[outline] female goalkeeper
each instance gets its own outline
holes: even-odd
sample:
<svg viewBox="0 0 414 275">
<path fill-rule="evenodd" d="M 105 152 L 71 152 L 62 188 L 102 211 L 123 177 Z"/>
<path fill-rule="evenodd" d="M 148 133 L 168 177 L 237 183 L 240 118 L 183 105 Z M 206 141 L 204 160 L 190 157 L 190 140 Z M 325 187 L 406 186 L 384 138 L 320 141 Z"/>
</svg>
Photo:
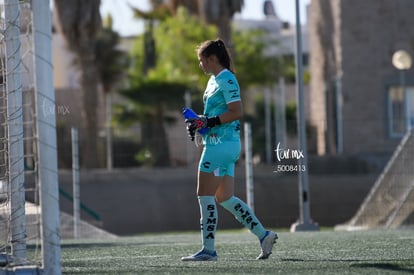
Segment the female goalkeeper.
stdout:
<svg viewBox="0 0 414 275">
<path fill-rule="evenodd" d="M 197 51 L 200 68 L 207 74 L 211 75 L 203 96 L 204 106 L 204 113 L 196 118 L 186 120 L 189 135 L 193 140 L 196 132 L 207 127 L 208 131 L 202 137 L 204 146 L 198 168 L 198 178 L 197 193 L 201 217 L 202 249 L 193 255 L 181 259 L 185 261 L 212 261 L 217 260 L 217 254 L 215 250 L 215 238 L 218 219 L 216 201 L 231 213 L 260 240 L 261 252 L 257 259 L 267 259 L 271 253 L 274 244 L 277 238 L 277 234 L 264 228 L 251 209 L 241 200 L 234 196 L 234 178 L 235 162 L 238 160 L 241 148 L 240 137 L 240 119 L 243 113 L 238 82 L 232 70 L 231 59 L 225 45 L 221 39 L 213 41 L 206 41 L 200 44 Z"/>
</svg>

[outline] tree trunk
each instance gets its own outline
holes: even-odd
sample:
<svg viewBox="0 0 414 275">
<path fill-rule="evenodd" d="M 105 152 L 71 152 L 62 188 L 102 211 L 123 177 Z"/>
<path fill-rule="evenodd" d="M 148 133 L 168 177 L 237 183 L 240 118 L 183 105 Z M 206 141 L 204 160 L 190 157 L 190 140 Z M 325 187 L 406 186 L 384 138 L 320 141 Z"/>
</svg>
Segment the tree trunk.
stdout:
<svg viewBox="0 0 414 275">
<path fill-rule="evenodd" d="M 170 166 L 170 158 L 168 142 L 167 134 L 163 125 L 164 121 L 163 109 L 160 104 L 157 108 L 157 113 L 155 117 L 154 116 L 155 123 L 152 123 L 151 136 L 153 137 L 150 142 L 150 146 L 152 155 L 154 160 L 154 166 L 160 167 L 165 166 Z"/>
<path fill-rule="evenodd" d="M 105 114 L 105 119 L 106 141 L 106 166 L 108 171 L 112 170 L 113 166 L 113 161 L 112 142 L 113 138 L 112 137 L 112 129 L 111 125 L 112 117 L 112 93 L 108 91 L 107 91 L 103 94 L 105 94 L 104 98 Z"/>
<path fill-rule="evenodd" d="M 81 112 L 83 121 L 82 129 L 80 138 L 84 141 L 81 153 L 82 166 L 88 168 L 96 167 L 98 158 L 97 153 L 97 132 L 98 128 L 97 113 L 97 106 L 98 86 L 97 71 L 95 61 L 95 42 L 96 36 L 101 27 L 101 19 L 99 11 L 100 0 L 73 0 L 69 1 L 65 0 L 55 0 L 55 9 L 57 13 L 58 23 L 58 31 L 63 34 L 70 50 L 74 52 L 76 56 L 76 63 L 79 67 L 81 72 L 81 79 L 80 79 L 82 98 L 82 108 Z"/>
<path fill-rule="evenodd" d="M 97 108 L 98 86 L 97 71 L 94 62 L 93 49 L 85 49 L 81 57 L 81 69 L 82 73 L 81 78 L 82 102 L 83 107 L 81 112 L 83 123 L 83 136 L 81 136 L 81 140 L 83 140 L 82 159 L 82 166 L 86 168 L 94 168 L 98 166 L 98 152 L 97 145 L 98 131 Z"/>
</svg>

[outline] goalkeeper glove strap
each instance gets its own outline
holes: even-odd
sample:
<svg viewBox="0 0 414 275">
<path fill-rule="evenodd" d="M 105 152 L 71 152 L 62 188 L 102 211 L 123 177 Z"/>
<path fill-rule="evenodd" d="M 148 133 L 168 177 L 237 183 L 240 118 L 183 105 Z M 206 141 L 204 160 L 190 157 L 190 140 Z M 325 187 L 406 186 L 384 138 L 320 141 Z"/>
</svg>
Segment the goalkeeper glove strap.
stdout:
<svg viewBox="0 0 414 275">
<path fill-rule="evenodd" d="M 207 118 L 207 127 L 211 128 L 215 126 L 220 125 L 221 123 L 219 116 L 213 116 L 215 117 Z"/>
</svg>

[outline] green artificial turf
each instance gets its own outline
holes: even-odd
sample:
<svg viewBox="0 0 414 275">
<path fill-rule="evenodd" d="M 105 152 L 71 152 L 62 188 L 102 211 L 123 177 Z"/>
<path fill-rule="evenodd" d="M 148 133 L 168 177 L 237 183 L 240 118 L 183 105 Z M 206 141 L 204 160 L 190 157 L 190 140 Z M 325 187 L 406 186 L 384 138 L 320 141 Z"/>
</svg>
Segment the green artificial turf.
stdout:
<svg viewBox="0 0 414 275">
<path fill-rule="evenodd" d="M 319 232 L 299 232 L 295 233 L 279 232 L 279 239 L 270 258 L 266 260 L 259 261 L 255 260 L 260 251 L 259 243 L 252 234 L 243 230 L 237 231 L 218 231 L 216 238 L 216 247 L 219 258 L 217 262 L 181 262 L 180 258 L 196 252 L 200 247 L 200 234 L 195 232 L 183 233 L 147 234 L 134 237 L 123 237 L 116 240 L 94 240 L 62 241 L 62 273 L 67 274 L 219 274 L 399 274 L 414 274 L 414 229 L 405 230 L 381 230 L 346 232 L 323 231 Z"/>
</svg>

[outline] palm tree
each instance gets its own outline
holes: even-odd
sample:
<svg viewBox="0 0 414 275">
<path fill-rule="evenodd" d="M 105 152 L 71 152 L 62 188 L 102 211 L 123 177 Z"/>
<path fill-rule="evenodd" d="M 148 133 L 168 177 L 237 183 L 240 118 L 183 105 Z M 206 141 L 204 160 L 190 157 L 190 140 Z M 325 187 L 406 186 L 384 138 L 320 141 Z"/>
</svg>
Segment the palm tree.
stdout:
<svg viewBox="0 0 414 275">
<path fill-rule="evenodd" d="M 163 0 L 151 0 L 151 4 L 153 8 L 153 11 L 168 11 L 170 15 L 175 15 L 179 6 L 183 6 L 188 10 L 190 14 L 199 16 L 207 23 L 216 25 L 218 29 L 218 36 L 225 41 L 226 44 L 231 45 L 231 21 L 235 13 L 240 12 L 244 5 L 244 0 L 170 0 L 166 5 Z M 160 15 L 160 12 L 156 13 Z"/>
<path fill-rule="evenodd" d="M 124 51 L 119 49 L 120 38 L 119 34 L 112 29 L 112 18 L 109 14 L 104 21 L 104 25 L 101 31 L 98 33 L 95 45 L 96 57 L 96 64 L 99 78 L 104 94 L 104 105 L 106 109 L 105 113 L 106 143 L 107 154 L 106 152 L 107 168 L 112 170 L 112 133 L 111 129 L 112 111 L 112 92 L 115 86 L 121 79 L 124 76 L 128 66 L 128 54 Z"/>
<path fill-rule="evenodd" d="M 129 119 L 134 118 L 141 121 L 143 132 L 147 133 L 143 137 L 144 151 L 150 153 L 151 165 L 158 166 L 168 166 L 170 163 L 168 145 L 166 136 L 166 132 L 163 126 L 164 116 L 164 106 L 162 98 L 166 91 L 170 91 L 170 95 L 178 93 L 186 89 L 182 86 L 168 83 L 155 83 L 151 81 L 146 82 L 141 79 L 138 85 L 131 84 L 129 89 L 122 92 L 122 95 L 128 99 L 134 101 L 138 95 L 137 105 L 140 106 L 140 111 L 136 112 L 136 110 L 126 115 Z M 143 71 L 138 77 L 147 76 L 150 70 L 156 66 L 156 42 L 154 38 L 154 22 L 163 20 L 167 17 L 171 15 L 171 11 L 168 5 L 164 4 L 162 0 L 152 0 L 152 11 L 146 12 L 132 6 L 135 16 L 144 20 L 145 28 L 143 36 L 144 49 L 143 47 L 144 54 Z"/>
<path fill-rule="evenodd" d="M 218 28 L 219 33 L 218 34 L 224 41 L 227 45 L 231 46 L 231 21 L 235 13 L 240 12 L 242 9 L 244 4 L 244 0 L 199 0 L 203 3 L 202 10 L 202 14 L 206 22 L 216 25 Z"/>
<path fill-rule="evenodd" d="M 139 81 L 131 76 L 130 83 L 130 87 L 121 91 L 121 93 L 127 100 L 129 106 L 133 105 L 135 108 L 125 108 L 126 106 L 121 107 L 115 114 L 118 122 L 122 125 L 128 126 L 134 122 L 139 121 L 141 125 L 142 133 L 142 142 L 143 150 L 136 156 L 141 155 L 139 161 L 148 165 L 160 167 L 170 165 L 170 156 L 167 136 L 167 131 L 165 127 L 166 122 L 170 123 L 176 119 L 168 114 L 167 110 L 177 109 L 182 101 L 184 91 L 189 88 L 184 84 L 176 82 L 159 80 L 149 80 Z M 142 158 L 145 154 L 145 159 Z"/>
<path fill-rule="evenodd" d="M 216 25 L 218 29 L 218 35 L 227 45 L 231 45 L 231 21 L 235 13 L 240 12 L 244 5 L 244 0 L 176 0 L 170 0 L 170 6 L 172 11 L 176 11 L 179 6 L 185 6 L 190 13 L 197 15 L 203 18 L 205 22 Z M 154 0 L 153 3 L 158 1 Z"/>
<path fill-rule="evenodd" d="M 135 7 L 131 7 L 134 13 L 135 17 L 139 18 L 143 20 L 145 25 L 144 32 L 144 62 L 143 66 L 144 74 L 147 74 L 150 69 L 156 66 L 156 56 L 155 49 L 156 47 L 154 37 L 154 21 L 161 21 L 168 17 L 172 15 L 172 11 L 169 5 L 165 4 L 163 0 L 151 0 L 152 10 L 147 12 Z"/>
<path fill-rule="evenodd" d="M 198 81 L 205 75 L 199 70 L 195 51 L 196 41 L 201 41 L 212 35 L 215 31 L 215 27 L 209 27 L 201 23 L 196 17 L 192 16 L 182 7 L 174 17 L 169 16 L 163 19 L 143 36 L 137 38 L 135 45 L 131 53 L 132 65 L 128 76 L 129 86 L 120 93 L 127 99 L 127 104 L 121 105 L 116 109 L 115 116 L 120 124 L 127 126 L 139 120 L 142 131 L 142 144 L 144 148 L 142 156 L 151 156 L 144 161 L 154 166 L 163 166 L 170 165 L 169 152 L 166 125 L 170 124 L 175 117 L 169 110 L 180 110 L 184 105 L 184 91 L 198 91 Z M 150 14 L 140 14 L 140 17 L 149 20 L 154 17 Z M 149 45 L 154 48 L 150 50 L 145 49 Z M 153 54 L 148 60 L 148 53 Z M 148 36 L 152 42 L 148 44 Z M 151 67 L 150 64 L 149 59 L 153 62 Z M 161 62 L 156 62 L 158 58 Z"/>
<path fill-rule="evenodd" d="M 55 0 L 54 2 L 58 20 L 58 31 L 63 34 L 67 42 L 69 49 L 75 53 L 76 62 L 80 69 L 81 77 L 80 81 L 82 94 L 82 108 L 81 112 L 83 119 L 83 125 L 84 130 L 83 137 L 84 142 L 81 157 L 83 161 L 83 166 L 90 168 L 96 166 L 97 162 L 97 145 L 96 141 L 97 137 L 97 109 L 98 87 L 98 77 L 95 61 L 95 39 L 101 27 L 101 19 L 99 10 L 100 0 L 74 0 L 70 1 L 66 0 Z"/>
</svg>

